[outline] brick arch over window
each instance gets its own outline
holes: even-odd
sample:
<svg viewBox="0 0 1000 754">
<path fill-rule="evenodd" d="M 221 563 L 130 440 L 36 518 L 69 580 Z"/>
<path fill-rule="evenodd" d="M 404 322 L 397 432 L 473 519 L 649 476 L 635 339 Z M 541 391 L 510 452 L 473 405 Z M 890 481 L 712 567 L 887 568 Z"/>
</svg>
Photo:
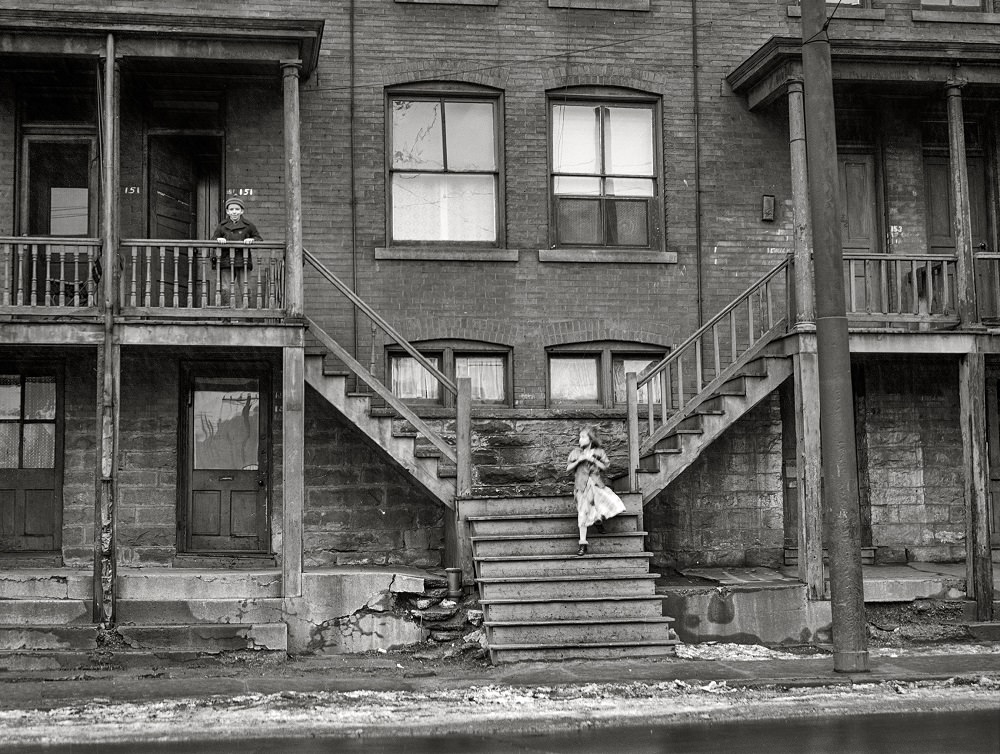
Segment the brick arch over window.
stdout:
<svg viewBox="0 0 1000 754">
<path fill-rule="evenodd" d="M 613 325 L 583 321 L 574 321 L 569 323 L 552 323 L 545 326 L 542 331 L 540 337 L 546 348 L 577 344 L 581 342 L 596 341 L 614 341 L 622 343 L 664 348 L 669 348 L 669 338 L 666 334 Z"/>
<path fill-rule="evenodd" d="M 622 64 L 573 64 L 568 66 L 563 63 L 553 62 L 542 69 L 542 87 L 548 91 L 573 87 L 610 87 L 625 91 L 652 96 L 662 96 L 668 82 L 666 75 L 648 69 Z"/>
<path fill-rule="evenodd" d="M 490 68 L 482 70 L 464 70 L 468 68 L 474 68 L 467 60 L 453 61 L 432 60 L 416 65 L 408 63 L 389 66 L 384 69 L 384 84 L 386 88 L 432 82 L 436 83 L 443 82 L 488 87 L 501 91 L 507 87 L 509 79 L 509 69 L 502 67 Z"/>
</svg>

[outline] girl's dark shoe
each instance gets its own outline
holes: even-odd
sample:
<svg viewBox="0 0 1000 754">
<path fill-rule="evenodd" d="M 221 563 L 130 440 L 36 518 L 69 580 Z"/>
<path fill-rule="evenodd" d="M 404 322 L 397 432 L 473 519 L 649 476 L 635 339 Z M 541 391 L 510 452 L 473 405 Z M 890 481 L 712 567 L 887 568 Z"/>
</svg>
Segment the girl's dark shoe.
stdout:
<svg viewBox="0 0 1000 754">
<path fill-rule="evenodd" d="M 605 533 L 604 519 L 600 519 L 593 525 L 598 533 L 603 534 Z"/>
<path fill-rule="evenodd" d="M 587 544 L 581 544 L 577 552 L 577 556 L 583 556 L 587 554 Z"/>
</svg>

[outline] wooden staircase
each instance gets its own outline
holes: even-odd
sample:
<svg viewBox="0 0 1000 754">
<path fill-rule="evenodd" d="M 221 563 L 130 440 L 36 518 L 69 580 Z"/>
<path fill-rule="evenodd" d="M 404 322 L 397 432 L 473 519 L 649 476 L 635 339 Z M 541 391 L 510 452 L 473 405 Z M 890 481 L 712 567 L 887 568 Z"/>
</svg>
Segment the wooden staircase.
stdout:
<svg viewBox="0 0 1000 754">
<path fill-rule="evenodd" d="M 590 531 L 588 556 L 576 556 L 578 537 L 575 502 L 573 496 L 539 497 L 470 498 L 461 500 L 462 514 L 469 526 L 489 652 L 493 662 L 582 658 L 628 658 L 672 655 L 678 641 L 670 626 L 673 619 L 662 615 L 662 601 L 654 592 L 656 574 L 648 572 L 649 553 L 644 551 L 644 533 L 641 529 L 641 501 L 639 495 L 625 495 L 627 511 L 606 523 L 604 535 Z"/>
<path fill-rule="evenodd" d="M 686 415 L 673 418 L 672 425 L 650 449 L 641 453 L 637 470 L 638 484 L 644 503 L 650 502 L 696 460 L 700 454 L 737 421 L 777 389 L 793 372 L 792 360 L 787 356 L 765 354 L 751 361 L 736 371 L 735 375 L 714 389 L 706 390 L 696 405 L 689 408 Z M 627 479 L 623 477 L 615 482 L 616 488 L 627 488 Z"/>
<path fill-rule="evenodd" d="M 453 506 L 456 490 L 456 466 L 443 457 L 440 451 L 422 439 L 417 432 L 394 429 L 393 416 L 373 416 L 371 410 L 371 393 L 348 393 L 348 375 L 341 372 L 326 372 L 324 355 L 307 355 L 305 363 L 305 381 L 358 429 L 366 435 L 407 472 L 427 492 L 448 507 Z"/>
</svg>

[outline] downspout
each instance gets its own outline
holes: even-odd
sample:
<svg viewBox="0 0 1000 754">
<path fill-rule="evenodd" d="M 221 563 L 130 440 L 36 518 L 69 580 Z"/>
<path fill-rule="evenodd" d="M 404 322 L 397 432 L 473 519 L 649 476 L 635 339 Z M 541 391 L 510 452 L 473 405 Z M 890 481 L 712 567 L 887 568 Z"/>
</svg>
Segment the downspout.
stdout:
<svg viewBox="0 0 1000 754">
<path fill-rule="evenodd" d="M 356 0 L 350 0 L 349 7 L 349 173 L 350 187 L 351 229 L 352 289 L 359 296 L 358 287 L 357 211 L 356 173 L 355 158 L 355 74 L 355 40 Z M 352 355 L 359 360 L 358 309 L 352 306 Z"/>
<path fill-rule="evenodd" d="M 699 69 L 700 65 L 697 28 L 698 28 L 697 0 L 690 0 L 691 16 L 692 79 L 694 132 L 694 155 L 695 167 L 694 174 L 695 208 L 694 212 L 695 226 L 696 270 L 696 291 L 698 324 L 700 328 L 704 323 L 704 291 L 702 245 L 702 224 L 700 143 Z"/>
</svg>

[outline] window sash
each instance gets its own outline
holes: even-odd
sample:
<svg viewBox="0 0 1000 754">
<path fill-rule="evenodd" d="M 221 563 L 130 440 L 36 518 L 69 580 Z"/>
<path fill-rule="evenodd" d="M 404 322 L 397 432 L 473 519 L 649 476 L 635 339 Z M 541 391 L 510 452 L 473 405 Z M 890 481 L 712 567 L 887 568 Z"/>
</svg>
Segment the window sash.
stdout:
<svg viewBox="0 0 1000 754">
<path fill-rule="evenodd" d="M 550 400 L 554 403 L 583 403 L 596 404 L 601 402 L 600 357 L 596 355 L 575 354 L 571 356 L 554 355 L 549 357 L 549 372 Z"/>
<path fill-rule="evenodd" d="M 390 389 L 395 396 L 403 400 L 430 402 L 439 402 L 441 398 L 441 385 L 436 378 L 411 356 L 403 354 L 392 354 L 390 358 Z M 439 371 L 441 367 L 441 359 L 439 355 L 421 354 Z"/>
<path fill-rule="evenodd" d="M 507 402 L 507 360 L 504 355 L 487 353 L 478 353 L 474 354 L 455 354 L 455 378 L 470 377 L 472 401 L 479 403 L 490 403 L 503 404 Z"/>
<path fill-rule="evenodd" d="M 499 236 L 499 165 L 496 101 L 468 98 L 398 96 L 390 99 L 390 175 L 391 237 L 394 242 L 416 242 L 497 243 Z"/>
</svg>

